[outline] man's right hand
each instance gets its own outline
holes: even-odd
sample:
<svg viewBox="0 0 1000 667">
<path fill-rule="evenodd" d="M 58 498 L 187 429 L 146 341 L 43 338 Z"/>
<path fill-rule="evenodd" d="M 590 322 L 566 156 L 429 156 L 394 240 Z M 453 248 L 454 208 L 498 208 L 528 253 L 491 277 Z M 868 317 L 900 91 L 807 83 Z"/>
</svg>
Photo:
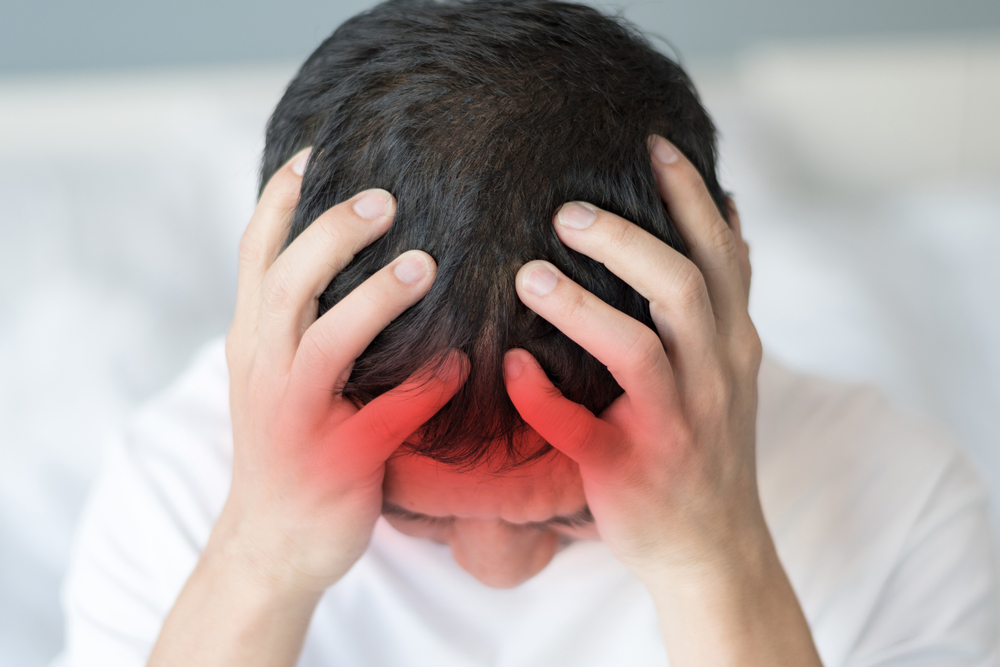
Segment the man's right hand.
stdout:
<svg viewBox="0 0 1000 667">
<path fill-rule="evenodd" d="M 305 150 L 274 174 L 265 188 L 240 245 L 239 282 L 236 311 L 226 344 L 235 450 L 232 488 L 217 530 L 226 530 L 226 539 L 237 539 L 264 574 L 295 585 L 322 591 L 342 576 L 365 551 L 381 509 L 384 462 L 395 449 L 448 401 L 461 384 L 462 362 L 452 355 L 442 378 L 426 372 L 359 409 L 339 394 L 358 357 L 382 329 L 427 293 L 434 279 L 436 266 L 430 255 L 416 249 L 402 254 L 317 319 L 318 296 L 360 250 L 380 237 L 390 228 L 395 210 L 395 199 L 385 190 L 367 190 L 323 213 L 278 256 L 298 197 L 307 154 Z"/>
<path fill-rule="evenodd" d="M 383 235 L 392 223 L 396 202 L 385 190 L 368 190 L 326 211 L 279 254 L 298 199 L 308 151 L 303 151 L 278 170 L 267 184 L 240 244 L 236 314 L 226 342 L 234 443 L 233 476 L 231 491 L 202 556 L 166 621 L 149 664 L 294 665 L 313 610 L 322 592 L 342 577 L 365 551 L 381 511 L 384 464 L 393 451 L 451 398 L 467 377 L 468 361 L 454 350 L 435 375 L 426 366 L 397 388 L 372 400 L 360 410 L 340 394 L 357 358 L 383 328 L 426 294 L 434 280 L 436 265 L 431 257 L 418 249 L 403 253 L 317 319 L 318 297 L 357 252 Z"/>
</svg>

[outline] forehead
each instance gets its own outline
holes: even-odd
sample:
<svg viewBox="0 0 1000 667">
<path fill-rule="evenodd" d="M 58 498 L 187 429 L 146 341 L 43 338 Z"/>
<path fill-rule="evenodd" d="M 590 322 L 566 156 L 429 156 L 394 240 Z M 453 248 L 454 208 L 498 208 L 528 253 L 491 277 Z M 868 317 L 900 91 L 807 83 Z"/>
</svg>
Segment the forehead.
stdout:
<svg viewBox="0 0 1000 667">
<path fill-rule="evenodd" d="M 499 519 L 514 523 L 545 521 L 554 516 L 571 514 L 578 511 L 586 502 L 578 466 L 569 458 L 554 449 L 537 460 L 513 470 L 497 473 L 485 468 L 464 472 L 424 456 L 398 452 L 387 461 L 383 487 L 384 499 L 409 511 L 435 516 L 453 516 L 462 518 Z"/>
</svg>

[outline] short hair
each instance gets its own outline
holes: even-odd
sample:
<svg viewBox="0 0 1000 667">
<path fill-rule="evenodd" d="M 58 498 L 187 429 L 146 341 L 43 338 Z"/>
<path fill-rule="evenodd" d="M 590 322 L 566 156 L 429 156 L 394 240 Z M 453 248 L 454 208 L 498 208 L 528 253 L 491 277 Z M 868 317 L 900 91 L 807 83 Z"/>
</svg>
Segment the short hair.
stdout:
<svg viewBox="0 0 1000 667">
<path fill-rule="evenodd" d="M 465 351 L 471 363 L 470 375 L 458 394 L 418 431 L 421 441 L 412 451 L 467 470 L 486 462 L 507 470 L 546 454 L 550 444 L 530 453 L 517 452 L 517 437 L 526 427 L 506 393 L 502 364 L 505 351 L 518 346 L 531 352 L 563 395 L 598 414 L 623 392 L 606 367 L 518 300 L 514 275 L 527 260 L 545 259 L 604 301 L 653 329 L 648 301 L 597 262 L 562 245 L 551 223 L 555 212 L 565 201 L 584 200 L 624 217 L 686 254 L 684 244 L 657 190 L 647 139 L 653 132 L 669 138 L 695 165 L 724 218 L 726 197 L 717 180 L 715 129 L 688 76 L 677 63 L 657 52 L 633 25 L 584 5 L 529 0 L 471 1 L 387 1 L 346 21 L 314 51 L 291 82 L 267 126 L 260 188 L 297 150 L 314 147 L 285 246 L 325 210 L 367 188 L 380 187 L 397 197 L 397 211 L 390 231 L 362 251 L 331 283 L 318 300 L 321 315 L 399 254 L 414 247 L 430 253 L 439 267 L 430 291 L 380 333 L 358 359 L 341 394 L 360 406 L 399 384 L 426 363 L 439 363 L 451 347 Z"/>
</svg>

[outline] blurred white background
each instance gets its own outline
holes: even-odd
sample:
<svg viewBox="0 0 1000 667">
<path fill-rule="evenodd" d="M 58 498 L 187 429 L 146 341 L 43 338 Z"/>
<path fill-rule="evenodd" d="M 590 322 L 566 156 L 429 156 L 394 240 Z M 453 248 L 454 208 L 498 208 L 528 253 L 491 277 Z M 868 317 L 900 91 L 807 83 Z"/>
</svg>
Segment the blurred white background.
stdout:
<svg viewBox="0 0 1000 667">
<path fill-rule="evenodd" d="M 157 5 L 104 0 L 90 3 L 17 3 L 0 11 L 0 211 L 0 665 L 44 665 L 62 646 L 58 590 L 80 508 L 108 436 L 121 428 L 129 412 L 178 373 L 200 345 L 227 330 L 235 289 L 235 246 L 253 207 L 264 123 L 297 65 L 339 22 L 370 2 L 199 3 L 189 0 Z M 769 353 L 795 366 L 846 380 L 876 383 L 902 408 L 932 415 L 947 425 L 1000 497 L 1000 32 L 1000 4 L 994 0 L 956 1 L 815 2 L 715 0 L 701 3 L 625 2 L 625 14 L 646 30 L 671 38 L 720 127 L 723 176 L 739 205 L 754 264 L 752 313 Z"/>
</svg>

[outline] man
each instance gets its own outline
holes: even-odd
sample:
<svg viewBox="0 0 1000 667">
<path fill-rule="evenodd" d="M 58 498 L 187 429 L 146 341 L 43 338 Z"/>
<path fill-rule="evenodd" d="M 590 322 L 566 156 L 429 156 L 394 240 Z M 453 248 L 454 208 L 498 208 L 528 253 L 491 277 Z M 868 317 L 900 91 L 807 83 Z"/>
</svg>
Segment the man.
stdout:
<svg viewBox="0 0 1000 667">
<path fill-rule="evenodd" d="M 997 659 L 997 590 L 983 488 L 951 445 L 897 416 L 874 393 L 798 376 L 765 361 L 747 309 L 751 266 L 735 210 L 716 181 L 713 128 L 684 73 L 623 25 L 586 7 L 525 1 L 490 3 L 388 3 L 347 22 L 313 54 L 293 81 L 269 124 L 260 201 L 241 244 L 238 307 L 226 344 L 228 387 L 218 346 L 175 388 L 143 413 L 93 496 L 68 587 L 69 664 L 248 665 L 675 665 L 986 665 Z"/>
</svg>

